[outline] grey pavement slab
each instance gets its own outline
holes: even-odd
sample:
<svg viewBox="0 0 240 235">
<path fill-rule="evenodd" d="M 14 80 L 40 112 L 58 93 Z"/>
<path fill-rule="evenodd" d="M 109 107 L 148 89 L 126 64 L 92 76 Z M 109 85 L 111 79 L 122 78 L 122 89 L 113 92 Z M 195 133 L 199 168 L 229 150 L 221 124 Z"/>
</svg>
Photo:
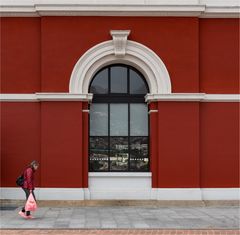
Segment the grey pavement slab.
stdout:
<svg viewBox="0 0 240 235">
<path fill-rule="evenodd" d="M 165 207 L 151 206 L 153 207 L 135 206 L 96 206 L 94 207 L 86 206 L 80 207 L 41 207 L 35 212 L 33 214 L 35 218 L 31 220 L 26 220 L 18 215 L 20 207 L 14 210 L 1 210 L 1 220 L 0 222 L 1 228 L 32 229 L 46 228 L 53 229 L 60 229 L 77 228 L 81 229 L 85 228 L 89 229 L 94 228 L 101 228 L 105 229 L 110 228 L 127 228 L 131 229 L 138 228 L 152 229 L 150 228 L 169 229 L 240 229 L 240 224 L 239 220 L 240 214 L 240 208 L 237 206 L 217 206 L 195 207 L 197 206 L 187 207 L 171 206 Z"/>
</svg>

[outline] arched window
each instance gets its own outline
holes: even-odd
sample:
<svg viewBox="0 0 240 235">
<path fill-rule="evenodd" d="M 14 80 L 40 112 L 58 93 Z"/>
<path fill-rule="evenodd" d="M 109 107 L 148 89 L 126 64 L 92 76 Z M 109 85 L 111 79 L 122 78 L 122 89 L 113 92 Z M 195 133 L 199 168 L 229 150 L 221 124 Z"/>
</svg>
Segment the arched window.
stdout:
<svg viewBox="0 0 240 235">
<path fill-rule="evenodd" d="M 149 171 L 149 132 L 148 109 L 147 105 L 144 101 L 144 97 L 148 91 L 148 86 L 142 74 L 132 67 L 120 64 L 117 64 L 105 67 L 96 73 L 89 87 L 89 92 L 93 94 L 93 102 L 90 107 L 89 154 L 89 172 L 103 171 Z"/>
</svg>

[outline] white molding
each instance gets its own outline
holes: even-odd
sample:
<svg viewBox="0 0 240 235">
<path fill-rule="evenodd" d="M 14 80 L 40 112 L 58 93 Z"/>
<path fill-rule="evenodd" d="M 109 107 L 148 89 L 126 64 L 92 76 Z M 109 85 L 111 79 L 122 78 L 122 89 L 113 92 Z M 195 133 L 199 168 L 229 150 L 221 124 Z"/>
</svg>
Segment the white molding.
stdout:
<svg viewBox="0 0 240 235">
<path fill-rule="evenodd" d="M 79 1 L 56 0 L 46 1 L 42 0 L 36 1 L 23 1 L 18 0 L 16 1 L 2 0 L 0 7 L 0 15 L 9 17 L 30 16 L 34 16 L 38 17 L 43 16 L 173 16 L 182 17 L 180 16 L 189 17 L 208 17 L 239 18 L 239 2 L 235 1 L 228 4 L 228 1 L 216 0 L 212 2 L 208 1 L 184 0 L 179 5 L 179 1 L 161 0 L 150 0 L 146 1 L 140 0 L 134 0 L 125 1 L 121 0 L 109 1 L 104 1 L 102 5 L 101 2 L 95 0 L 83 1 L 79 2 Z"/>
<path fill-rule="evenodd" d="M 205 94 L 205 97 L 203 101 L 206 102 L 240 102 L 240 94 Z"/>
<path fill-rule="evenodd" d="M 102 188 L 93 189 L 89 188 L 36 188 L 34 192 L 38 200 L 79 200 L 100 199 L 119 200 L 123 199 L 142 200 L 183 200 L 240 200 L 240 188 L 145 188 L 145 189 L 135 185 L 133 188 L 128 188 L 129 184 L 127 184 L 124 190 L 120 188 L 112 188 L 110 184 Z M 25 200 L 25 195 L 22 189 L 18 187 L 2 187 L 0 190 L 0 199 L 21 200 Z M 112 183 L 116 183 L 116 179 L 113 178 Z"/>
<path fill-rule="evenodd" d="M 145 173 L 141 172 L 137 173 L 125 172 L 126 173 L 121 172 L 117 173 L 118 172 L 107 172 L 105 173 L 89 172 L 89 183 L 90 199 L 99 200 L 106 199 L 113 200 L 111 199 L 119 200 L 123 199 L 134 200 L 143 200 L 150 199 L 151 195 L 152 187 L 151 188 L 152 181 L 151 172 L 147 172 Z"/>
<path fill-rule="evenodd" d="M 131 31 L 129 30 L 111 30 L 110 33 L 112 37 L 114 48 L 114 50 L 115 56 L 120 57 L 121 57 L 125 56 L 126 52 L 127 38 L 129 35 Z"/>
<path fill-rule="evenodd" d="M 90 177 L 139 177 L 137 178 L 146 177 L 151 177 L 152 175 L 152 173 L 150 172 L 89 172 L 88 175 Z"/>
<path fill-rule="evenodd" d="M 0 101 L 3 102 L 37 102 L 36 94 L 0 94 Z"/>
<path fill-rule="evenodd" d="M 201 188 L 158 188 L 157 191 L 157 196 L 156 200 L 202 200 Z"/>
<path fill-rule="evenodd" d="M 93 94 L 90 93 L 86 94 L 79 94 L 61 93 L 37 93 L 33 94 L 0 94 L 0 101 L 5 102 L 30 102 L 49 101 L 86 101 L 91 102 L 93 97 Z"/>
<path fill-rule="evenodd" d="M 34 191 L 35 194 L 37 199 L 42 200 L 84 200 L 84 192 L 83 188 L 36 188 Z M 25 194 L 23 190 L 19 187 L 2 187 L 1 189 L 1 193 L 0 198 L 3 199 L 21 200 L 25 200 Z"/>
<path fill-rule="evenodd" d="M 146 102 L 163 101 L 182 101 L 209 102 L 240 102 L 240 95 L 238 94 L 215 94 L 195 93 L 172 93 L 170 94 L 148 94 L 145 96 L 145 100 Z"/>
<path fill-rule="evenodd" d="M 80 94 L 62 93 L 36 93 L 36 98 L 41 101 L 91 101 L 93 97 L 93 94 L 88 93 L 84 94 Z"/>
<path fill-rule="evenodd" d="M 86 200 L 90 200 L 90 193 L 89 188 L 83 188 L 84 196 L 85 201 Z"/>
<path fill-rule="evenodd" d="M 132 66 L 139 70 L 144 76 L 148 84 L 151 93 L 171 93 L 171 83 L 169 74 L 162 60 L 158 56 L 158 55 L 149 48 L 137 42 L 128 40 L 127 41 L 125 56 L 120 58 L 115 56 L 114 42 L 110 40 L 98 44 L 91 48 L 79 59 L 75 65 L 71 75 L 69 87 L 69 92 L 83 94 L 88 92 L 89 85 L 92 79 L 96 72 L 100 70 L 101 68 L 110 64 L 119 63 L 127 64 Z"/>
<path fill-rule="evenodd" d="M 203 188 L 201 189 L 202 193 L 202 200 L 240 200 L 240 188 Z"/>
<path fill-rule="evenodd" d="M 193 93 L 172 93 L 170 94 L 147 94 L 145 97 L 146 102 L 163 101 L 189 101 L 210 102 L 240 102 L 240 94 L 215 94 Z M 34 94 L 0 94 L 0 102 L 28 102 L 51 101 L 86 101 L 91 102 L 94 94 L 84 94 L 62 93 L 36 93 Z M 155 110 L 150 110 L 149 113 L 155 112 Z M 87 110 L 83 110 L 83 112 L 87 112 Z"/>
<path fill-rule="evenodd" d="M 204 99 L 204 93 L 172 93 L 170 94 L 148 94 L 145 96 L 145 100 L 146 102 L 161 101 L 200 101 Z"/>
<path fill-rule="evenodd" d="M 36 197 L 38 197 L 40 201 L 41 200 L 84 200 L 84 192 L 83 188 L 41 188 L 39 189 L 38 190 L 38 196 L 36 193 Z"/>
<path fill-rule="evenodd" d="M 149 110 L 148 114 L 154 113 L 158 113 L 158 110 Z"/>
</svg>

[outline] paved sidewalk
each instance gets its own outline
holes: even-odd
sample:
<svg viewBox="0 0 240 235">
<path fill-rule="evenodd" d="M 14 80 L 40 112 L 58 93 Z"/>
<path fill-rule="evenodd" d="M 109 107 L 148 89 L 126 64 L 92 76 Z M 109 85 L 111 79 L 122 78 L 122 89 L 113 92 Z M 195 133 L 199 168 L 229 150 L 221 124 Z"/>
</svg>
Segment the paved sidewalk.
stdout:
<svg viewBox="0 0 240 235">
<path fill-rule="evenodd" d="M 151 230 L 146 230 L 142 229 L 138 230 L 134 229 L 128 230 L 130 229 L 120 230 L 71 230 L 67 229 L 69 230 L 3 230 L 1 231 L 1 235 L 34 235 L 46 234 L 59 235 L 95 235 L 93 234 L 100 235 L 153 235 L 170 235 L 168 234 L 177 235 L 192 235 L 196 234 L 201 235 L 199 234 L 211 235 L 216 234 L 221 235 L 219 234 L 230 235 L 239 235 L 240 231 L 234 230 L 157 230 L 159 229 Z"/>
<path fill-rule="evenodd" d="M 31 220 L 25 220 L 17 214 L 20 208 L 10 211 L 1 210 L 1 228 L 6 229 L 87 229 L 166 229 L 233 229 L 235 230 L 240 228 L 239 219 L 240 208 L 236 206 L 227 206 L 195 207 L 164 207 L 122 206 L 102 207 L 104 206 L 90 207 L 63 207 L 59 208 L 55 207 L 41 207 L 34 213 L 35 219 Z"/>
</svg>

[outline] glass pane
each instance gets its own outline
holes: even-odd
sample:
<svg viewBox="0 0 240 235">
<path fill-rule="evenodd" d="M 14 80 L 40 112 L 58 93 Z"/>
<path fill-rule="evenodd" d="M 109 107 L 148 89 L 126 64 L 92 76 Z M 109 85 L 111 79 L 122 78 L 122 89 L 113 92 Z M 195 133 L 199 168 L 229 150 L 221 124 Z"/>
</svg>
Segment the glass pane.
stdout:
<svg viewBox="0 0 240 235">
<path fill-rule="evenodd" d="M 110 104 L 110 136 L 127 136 L 128 134 L 128 104 Z"/>
<path fill-rule="evenodd" d="M 90 157 L 90 171 L 108 171 L 108 137 L 90 137 L 90 153 L 89 151 Z"/>
<path fill-rule="evenodd" d="M 111 137 L 110 140 L 110 170 L 115 171 L 124 171 L 128 170 L 128 137 Z"/>
<path fill-rule="evenodd" d="M 127 93 L 127 69 L 126 67 L 114 66 L 115 67 L 111 67 L 111 93 Z"/>
<path fill-rule="evenodd" d="M 90 88 L 90 92 L 96 94 L 104 94 L 108 93 L 108 70 L 107 68 L 97 74 L 94 79 L 92 83 Z"/>
<path fill-rule="evenodd" d="M 148 160 L 149 162 L 148 153 L 148 137 L 130 137 L 130 170 L 133 171 L 148 171 Z"/>
<path fill-rule="evenodd" d="M 147 89 L 146 85 L 142 77 L 136 72 L 132 70 L 130 70 L 130 94 L 146 94 L 148 92 Z"/>
<path fill-rule="evenodd" d="M 148 109 L 146 104 L 130 104 L 130 136 L 148 136 Z"/>
<path fill-rule="evenodd" d="M 106 104 L 91 104 L 90 111 L 90 136 L 107 136 L 108 134 L 108 105 Z"/>
</svg>

